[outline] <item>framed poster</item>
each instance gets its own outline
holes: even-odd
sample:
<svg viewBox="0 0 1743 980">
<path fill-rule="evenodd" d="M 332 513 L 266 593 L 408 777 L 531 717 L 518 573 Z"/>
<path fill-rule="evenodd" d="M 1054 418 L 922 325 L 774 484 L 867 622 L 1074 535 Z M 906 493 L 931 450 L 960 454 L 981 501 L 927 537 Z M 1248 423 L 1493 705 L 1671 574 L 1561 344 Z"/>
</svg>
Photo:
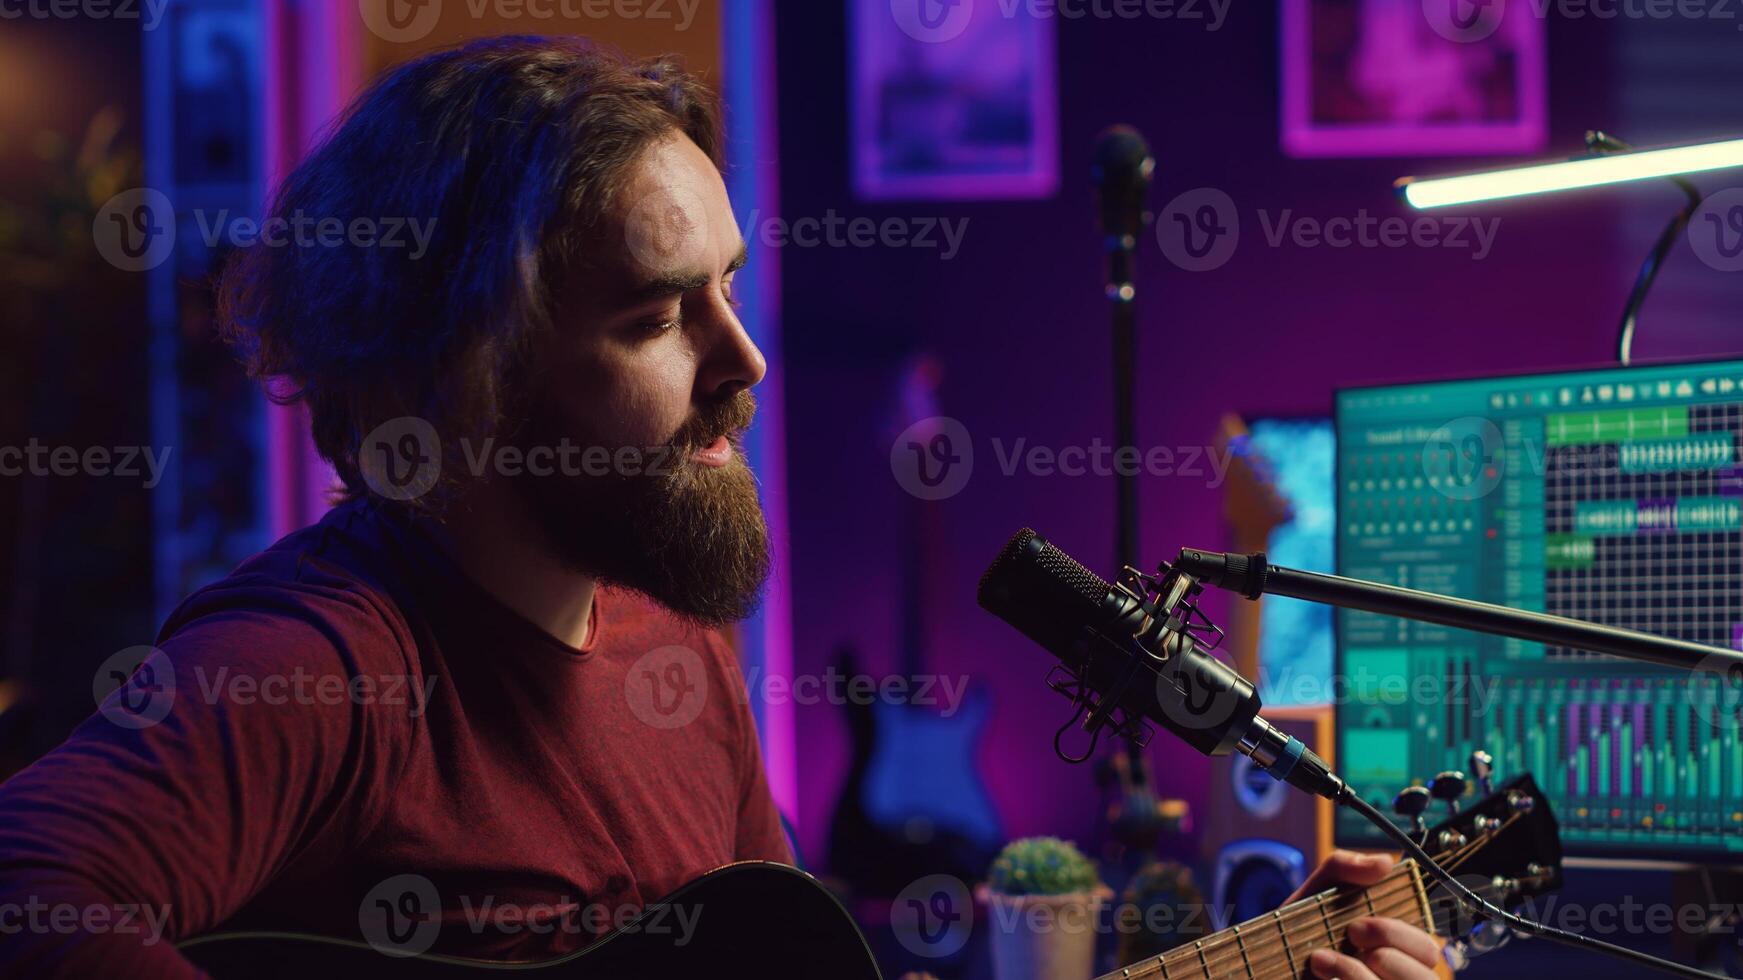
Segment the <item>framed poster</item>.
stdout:
<svg viewBox="0 0 1743 980">
<path fill-rule="evenodd" d="M 1355 157 L 1526 153 L 1541 150 L 1546 142 L 1547 95 L 1544 21 L 1531 4 L 1452 0 L 1282 0 L 1282 143 L 1287 154 L 1297 157 Z"/>
<path fill-rule="evenodd" d="M 853 0 L 851 41 L 852 163 L 855 192 L 863 199 L 1008 199 L 1049 197 L 1058 187 L 1058 130 L 1054 18 L 1028 16 L 1019 7 L 1008 17 L 1005 5 L 957 0 Z"/>
</svg>

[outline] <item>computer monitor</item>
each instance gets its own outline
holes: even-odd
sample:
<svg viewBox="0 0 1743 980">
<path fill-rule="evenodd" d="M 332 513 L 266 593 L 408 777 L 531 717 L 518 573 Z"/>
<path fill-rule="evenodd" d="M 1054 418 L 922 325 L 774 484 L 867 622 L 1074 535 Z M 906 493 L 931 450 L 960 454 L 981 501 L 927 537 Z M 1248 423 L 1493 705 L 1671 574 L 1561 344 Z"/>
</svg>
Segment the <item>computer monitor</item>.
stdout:
<svg viewBox="0 0 1743 980">
<path fill-rule="evenodd" d="M 1267 548 L 1270 561 L 1292 568 L 1320 572 L 1334 572 L 1335 534 L 1335 434 L 1331 417 L 1264 417 L 1252 419 L 1248 425 L 1250 443 L 1268 463 L 1277 489 L 1290 505 L 1290 519 L 1271 531 Z M 1328 684 L 1333 665 L 1333 619 L 1330 607 L 1287 597 L 1266 597 L 1261 609 L 1259 638 L 1260 692 L 1265 706 L 1323 704 L 1332 700 Z"/>
<path fill-rule="evenodd" d="M 1743 361 L 1648 366 L 1345 390 L 1337 393 L 1337 569 L 1340 574 L 1552 613 L 1735 649 L 1743 646 Z M 1386 810 L 1400 787 L 1448 769 L 1464 770 L 1475 748 L 1492 753 L 1499 778 L 1532 771 L 1554 806 L 1569 853 L 1593 856 L 1743 858 L 1743 742 L 1739 738 L 1737 681 L 1358 612 L 1336 616 L 1338 762 L 1357 791 Z M 1358 814 L 1339 810 L 1338 837 L 1353 844 L 1382 842 Z"/>
</svg>

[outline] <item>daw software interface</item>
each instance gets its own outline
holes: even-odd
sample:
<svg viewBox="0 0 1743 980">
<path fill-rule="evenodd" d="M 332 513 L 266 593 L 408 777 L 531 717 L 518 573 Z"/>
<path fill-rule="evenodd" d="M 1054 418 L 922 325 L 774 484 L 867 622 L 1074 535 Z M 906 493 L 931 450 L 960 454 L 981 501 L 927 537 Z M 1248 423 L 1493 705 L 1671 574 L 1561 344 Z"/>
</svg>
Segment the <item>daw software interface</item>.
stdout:
<svg viewBox="0 0 1743 980">
<path fill-rule="evenodd" d="M 1743 649 L 1743 470 L 1738 453 L 1743 419 L 1743 362 L 1710 362 L 1344 390 L 1337 398 L 1337 570 L 1344 575 L 1568 616 L 1733 649 Z M 1464 770 L 1474 748 L 1493 754 L 1498 779 L 1531 771 L 1553 802 L 1569 852 L 1603 856 L 1743 854 L 1743 746 L 1738 733 L 1743 678 L 1717 670 L 1689 672 L 1364 613 L 1341 611 L 1337 617 L 1339 766 L 1364 796 L 1387 808 L 1398 788 L 1446 769 Z M 1359 816 L 1340 810 L 1339 836 L 1352 843 L 1376 840 Z"/>
</svg>

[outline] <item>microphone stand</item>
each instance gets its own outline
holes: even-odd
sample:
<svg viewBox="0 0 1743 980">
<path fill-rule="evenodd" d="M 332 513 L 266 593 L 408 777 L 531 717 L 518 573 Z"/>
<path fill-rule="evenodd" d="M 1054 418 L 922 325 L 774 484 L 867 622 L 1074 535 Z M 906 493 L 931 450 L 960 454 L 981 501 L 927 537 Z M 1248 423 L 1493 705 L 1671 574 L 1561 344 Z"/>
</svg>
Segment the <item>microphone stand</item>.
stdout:
<svg viewBox="0 0 1743 980">
<path fill-rule="evenodd" d="M 1233 554 L 1183 549 L 1174 568 L 1200 581 L 1253 599 L 1271 594 L 1528 641 L 1595 652 L 1690 671 L 1720 673 L 1743 672 L 1743 652 L 1562 617 L 1341 576 L 1296 570 L 1268 564 L 1263 553 Z"/>
</svg>

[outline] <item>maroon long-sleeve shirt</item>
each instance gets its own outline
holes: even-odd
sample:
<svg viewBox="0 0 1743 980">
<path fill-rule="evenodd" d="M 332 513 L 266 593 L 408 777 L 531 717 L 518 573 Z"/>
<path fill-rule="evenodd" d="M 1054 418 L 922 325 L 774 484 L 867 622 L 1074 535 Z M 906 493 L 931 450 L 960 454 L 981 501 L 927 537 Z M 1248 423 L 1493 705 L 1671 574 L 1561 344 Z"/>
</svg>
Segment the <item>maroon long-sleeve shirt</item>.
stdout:
<svg viewBox="0 0 1743 980">
<path fill-rule="evenodd" d="M 231 576 L 194 594 L 170 617 L 145 665 L 60 747 L 0 787 L 0 975 L 180 977 L 194 974 L 174 942 L 215 931 L 255 928 L 311 933 L 493 958 L 545 958 L 586 945 L 592 933 L 710 868 L 741 859 L 791 860 L 762 770 L 757 739 L 735 659 L 719 635 L 686 629 L 647 601 L 610 589 L 597 594 L 587 646 L 579 651 L 549 636 L 483 592 L 402 520 L 369 503 L 350 503 L 243 564 Z M 432 912 L 439 930 L 411 928 Z"/>
</svg>

